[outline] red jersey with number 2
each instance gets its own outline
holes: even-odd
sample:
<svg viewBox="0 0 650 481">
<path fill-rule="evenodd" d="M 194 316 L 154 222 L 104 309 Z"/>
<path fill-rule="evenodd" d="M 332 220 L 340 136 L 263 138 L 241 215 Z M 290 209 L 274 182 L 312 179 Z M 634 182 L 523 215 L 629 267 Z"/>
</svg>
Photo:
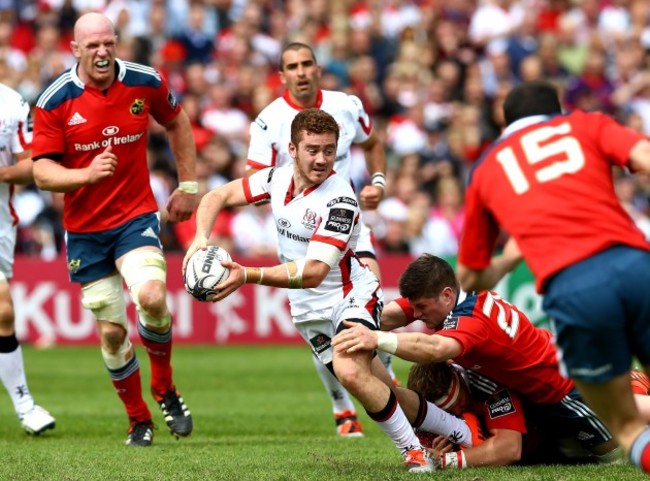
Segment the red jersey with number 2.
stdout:
<svg viewBox="0 0 650 481">
<path fill-rule="evenodd" d="M 568 115 L 560 115 L 521 128 L 503 136 L 486 154 L 471 173 L 466 194 L 466 221 L 459 249 L 459 262 L 472 269 L 482 269 L 488 266 L 495 246 L 500 226 L 515 239 L 536 279 L 538 291 L 542 292 L 546 280 L 562 269 L 616 244 L 622 244 L 648 250 L 649 246 L 641 232 L 620 204 L 613 185 L 612 165 L 627 167 L 630 150 L 643 137 L 637 132 L 623 126 L 604 114 L 576 111 Z"/>
<path fill-rule="evenodd" d="M 435 334 L 453 338 L 461 344 L 461 354 L 454 358 L 454 362 L 525 396 L 531 401 L 537 403 L 557 403 L 573 389 L 573 381 L 561 376 L 557 362 L 557 352 L 548 330 L 536 327 L 530 322 L 526 316 L 513 305 L 502 299 L 496 292 L 483 291 L 475 295 L 470 295 L 454 309 Z"/>
</svg>

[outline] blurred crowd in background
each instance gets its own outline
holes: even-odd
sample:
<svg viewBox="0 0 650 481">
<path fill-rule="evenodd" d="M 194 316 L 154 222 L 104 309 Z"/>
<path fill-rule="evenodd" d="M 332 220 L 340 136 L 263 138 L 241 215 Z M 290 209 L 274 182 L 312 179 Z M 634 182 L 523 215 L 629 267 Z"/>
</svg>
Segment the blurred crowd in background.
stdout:
<svg viewBox="0 0 650 481">
<path fill-rule="evenodd" d="M 455 254 L 464 219 L 463 189 L 468 171 L 487 146 L 499 136 L 503 123 L 500 107 L 507 91 L 522 80 L 549 79 L 561 90 L 565 108 L 605 112 L 637 130 L 650 134 L 650 2 L 643 0 L 195 0 L 0 0 L 0 81 L 18 90 L 33 106 L 40 91 L 75 62 L 69 47 L 74 23 L 80 12 L 101 11 L 114 21 L 119 37 L 118 58 L 152 65 L 165 76 L 192 120 L 198 155 L 197 171 L 201 193 L 244 174 L 250 121 L 284 89 L 278 75 L 281 46 L 292 40 L 311 44 L 323 69 L 322 87 L 358 95 L 385 144 L 388 163 L 386 196 L 377 211 L 365 213 L 365 220 L 373 226 L 379 257 L 394 254 L 418 255 L 424 251 L 444 256 Z M 62 195 L 17 186 L 14 201 L 21 220 L 17 252 L 51 259 L 63 252 Z M 220 214 L 212 238 L 236 255 L 263 256 L 276 254 L 275 226 L 268 207 L 248 207 Z M 161 128 L 152 128 L 148 156 L 152 187 L 162 209 L 176 184 L 174 164 Z M 650 179 L 619 173 L 615 184 L 621 200 L 646 236 L 650 236 Z M 166 251 L 183 251 L 194 236 L 193 220 L 176 225 L 164 224 L 163 239 Z M 358 188 L 370 181 L 360 150 L 354 154 L 354 182 Z"/>
</svg>

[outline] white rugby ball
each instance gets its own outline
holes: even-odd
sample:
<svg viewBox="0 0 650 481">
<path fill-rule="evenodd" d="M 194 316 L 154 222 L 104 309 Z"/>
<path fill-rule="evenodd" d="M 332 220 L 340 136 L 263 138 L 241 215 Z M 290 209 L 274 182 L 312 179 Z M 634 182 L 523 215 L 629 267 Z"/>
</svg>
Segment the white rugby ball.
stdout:
<svg viewBox="0 0 650 481">
<path fill-rule="evenodd" d="M 207 301 L 209 296 L 216 294 L 218 291 L 218 285 L 227 279 L 229 275 L 229 270 L 221 265 L 221 261 L 232 261 L 231 256 L 226 250 L 218 246 L 213 245 L 204 250 L 198 250 L 190 257 L 186 269 L 184 282 L 187 292 L 200 301 Z"/>
</svg>

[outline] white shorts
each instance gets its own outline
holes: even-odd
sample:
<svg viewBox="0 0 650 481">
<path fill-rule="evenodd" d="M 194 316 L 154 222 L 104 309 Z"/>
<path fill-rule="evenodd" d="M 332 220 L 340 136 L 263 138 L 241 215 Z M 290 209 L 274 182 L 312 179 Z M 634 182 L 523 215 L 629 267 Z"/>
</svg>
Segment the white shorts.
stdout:
<svg viewBox="0 0 650 481">
<path fill-rule="evenodd" d="M 357 286 L 355 285 L 345 298 L 330 308 L 323 309 L 306 313 L 293 319 L 294 324 L 302 337 L 309 345 L 314 353 L 324 365 L 332 362 L 332 353 L 331 340 L 335 334 L 345 328 L 342 324 L 343 320 L 355 320 L 374 330 L 379 330 L 381 314 L 383 307 L 383 294 L 378 282 Z"/>
<path fill-rule="evenodd" d="M 10 228 L 6 235 L 0 235 L 0 273 L 7 279 L 11 279 L 13 276 L 13 267 L 15 254 L 15 250 L 17 231 L 17 227 L 15 226 Z"/>
</svg>

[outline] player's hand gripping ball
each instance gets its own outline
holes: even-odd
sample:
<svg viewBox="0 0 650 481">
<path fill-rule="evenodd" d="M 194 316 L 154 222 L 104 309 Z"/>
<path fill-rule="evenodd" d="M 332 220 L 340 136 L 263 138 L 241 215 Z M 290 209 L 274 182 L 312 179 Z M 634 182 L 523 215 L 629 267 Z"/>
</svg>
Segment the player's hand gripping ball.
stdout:
<svg viewBox="0 0 650 481">
<path fill-rule="evenodd" d="M 209 296 L 217 294 L 219 290 L 218 285 L 229 277 L 229 270 L 221 265 L 221 261 L 232 261 L 231 257 L 229 253 L 221 247 L 212 245 L 205 250 L 198 250 L 190 257 L 186 269 L 184 282 L 186 290 L 195 298 L 200 301 L 207 301 Z"/>
</svg>

